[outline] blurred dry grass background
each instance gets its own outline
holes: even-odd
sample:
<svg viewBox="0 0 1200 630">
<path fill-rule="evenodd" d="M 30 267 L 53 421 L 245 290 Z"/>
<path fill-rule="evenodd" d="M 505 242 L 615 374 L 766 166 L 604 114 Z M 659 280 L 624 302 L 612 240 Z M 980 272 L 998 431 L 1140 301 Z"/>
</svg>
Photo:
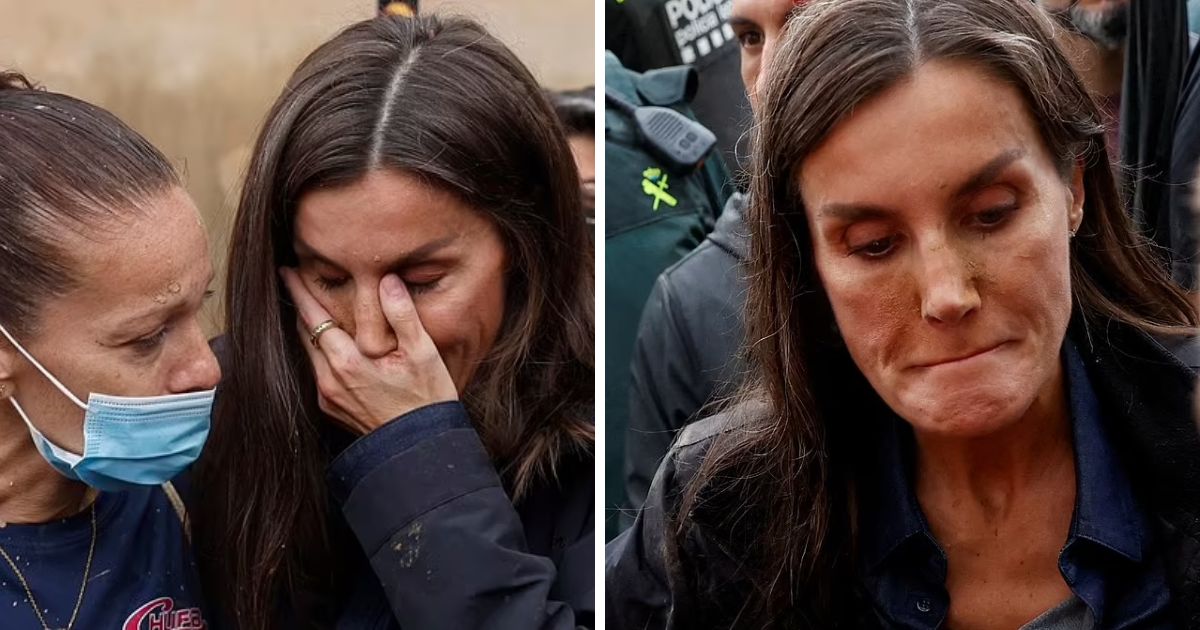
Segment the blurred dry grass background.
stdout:
<svg viewBox="0 0 1200 630">
<path fill-rule="evenodd" d="M 219 279 L 223 274 L 227 236 L 244 169 L 261 120 L 294 67 L 310 51 L 345 25 L 374 15 L 375 0 L 95 0 L 89 3 L 23 0 L 0 0 L 0 67 L 18 69 L 51 90 L 67 93 L 107 108 L 149 138 L 177 164 L 210 229 Z M 594 83 L 594 0 L 421 0 L 422 11 L 466 15 L 478 19 L 516 51 L 544 85 L 554 88 L 578 88 Z M 219 300 L 213 300 L 206 318 L 211 333 L 219 330 Z"/>
</svg>

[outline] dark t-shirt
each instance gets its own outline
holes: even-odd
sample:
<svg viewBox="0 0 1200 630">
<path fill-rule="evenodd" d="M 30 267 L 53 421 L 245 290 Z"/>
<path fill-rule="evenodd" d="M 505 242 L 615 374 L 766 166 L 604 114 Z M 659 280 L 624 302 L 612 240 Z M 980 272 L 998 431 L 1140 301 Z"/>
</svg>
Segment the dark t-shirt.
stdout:
<svg viewBox="0 0 1200 630">
<path fill-rule="evenodd" d="M 74 628 L 85 629 L 142 630 L 197 630 L 208 627 L 209 619 L 203 612 L 196 568 L 179 517 L 162 488 L 150 487 L 126 492 L 101 493 L 96 502 L 97 537 L 89 579 Z M 91 538 L 90 510 L 65 519 L 42 525 L 8 525 L 0 529 L 0 544 L 18 566 L 51 628 L 67 627 L 78 596 Z M 33 629 L 42 628 L 20 582 L 9 563 L 0 559 L 0 628 Z"/>
</svg>

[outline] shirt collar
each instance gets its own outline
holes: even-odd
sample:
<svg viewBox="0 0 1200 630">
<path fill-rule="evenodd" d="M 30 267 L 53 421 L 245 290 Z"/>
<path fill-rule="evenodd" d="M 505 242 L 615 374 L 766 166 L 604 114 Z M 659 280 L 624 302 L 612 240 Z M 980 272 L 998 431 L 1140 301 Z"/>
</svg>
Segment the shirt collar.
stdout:
<svg viewBox="0 0 1200 630">
<path fill-rule="evenodd" d="M 875 472 L 863 484 L 859 502 L 862 508 L 860 523 L 860 558 L 867 573 L 872 573 L 894 553 L 912 539 L 926 538 L 933 540 L 912 488 L 911 477 L 911 463 L 912 437 L 908 425 L 890 410 L 878 424 L 872 468 Z"/>
<path fill-rule="evenodd" d="M 1085 540 L 1105 548 L 1133 562 L 1142 562 L 1147 542 L 1145 516 L 1137 504 L 1131 483 L 1106 433 L 1099 401 L 1088 376 L 1084 359 L 1069 341 L 1064 348 L 1064 361 L 1074 439 L 1077 483 L 1076 506 L 1068 546 L 1076 540 Z"/>
</svg>

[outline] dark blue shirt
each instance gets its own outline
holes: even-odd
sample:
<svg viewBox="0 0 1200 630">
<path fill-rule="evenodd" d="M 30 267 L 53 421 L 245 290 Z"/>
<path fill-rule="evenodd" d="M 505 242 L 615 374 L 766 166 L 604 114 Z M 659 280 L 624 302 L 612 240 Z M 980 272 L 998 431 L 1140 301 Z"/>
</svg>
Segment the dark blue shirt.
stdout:
<svg viewBox="0 0 1200 630">
<path fill-rule="evenodd" d="M 89 579 L 74 628 L 80 629 L 143 630 L 196 630 L 207 627 L 208 617 L 202 610 L 197 574 L 179 517 L 161 488 L 150 487 L 126 492 L 101 493 L 96 500 L 97 537 Z M 19 566 L 50 628 L 66 628 L 78 596 L 92 533 L 90 510 L 66 519 L 42 525 L 8 525 L 0 529 L 0 545 Z M 0 629 L 38 629 L 42 628 L 12 567 L 0 558 Z"/>
<path fill-rule="evenodd" d="M 1068 342 L 1063 357 L 1073 431 L 1077 482 L 1076 502 L 1069 535 L 1059 555 L 1059 569 L 1070 590 L 1086 604 L 1100 628 L 1174 628 L 1169 619 L 1170 598 L 1161 559 L 1155 549 L 1150 526 L 1106 432 L 1103 413 L 1080 354 Z M 948 560 L 928 527 L 912 488 L 913 437 L 908 425 L 896 417 L 881 435 L 878 476 L 866 489 L 861 537 L 860 575 L 879 615 L 892 627 L 930 629 L 942 627 L 949 608 L 949 596 L 945 588 Z"/>
</svg>

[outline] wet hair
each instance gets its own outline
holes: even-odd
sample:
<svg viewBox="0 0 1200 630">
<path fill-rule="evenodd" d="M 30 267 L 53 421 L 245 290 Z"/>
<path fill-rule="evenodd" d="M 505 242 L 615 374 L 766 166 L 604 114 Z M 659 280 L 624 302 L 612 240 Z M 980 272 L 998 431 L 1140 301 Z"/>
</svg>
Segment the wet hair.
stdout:
<svg viewBox="0 0 1200 630">
<path fill-rule="evenodd" d="M 854 627 L 856 582 L 854 561 L 857 532 L 853 474 L 862 465 L 866 425 L 848 420 L 881 413 L 883 404 L 840 343 L 828 297 L 818 279 L 798 175 L 802 163 L 856 107 L 912 76 L 923 64 L 940 60 L 971 65 L 1019 90 L 1061 177 L 1067 182 L 1076 164 L 1082 164 L 1085 201 L 1082 224 L 1069 249 L 1074 315 L 1101 331 L 1112 320 L 1155 334 L 1193 333 L 1197 318 L 1184 293 L 1172 283 L 1145 238 L 1136 232 L 1118 194 L 1106 149 L 1100 112 L 1054 40 L 1051 21 L 1029 0 L 824 0 L 794 12 L 781 45 L 769 62 L 754 136 L 752 176 L 747 224 L 750 231 L 746 319 L 750 376 L 730 414 L 734 429 L 718 435 L 687 485 L 671 522 L 667 552 L 674 572 L 701 594 L 680 625 L 723 627 Z M 701 531 L 706 542 L 740 561 L 736 574 L 720 586 L 690 542 Z M 735 596 L 705 596 L 722 588 Z"/>
<path fill-rule="evenodd" d="M 352 25 L 315 50 L 296 70 L 267 116 L 255 147 L 233 229 L 226 296 L 227 360 L 209 442 L 198 469 L 199 504 L 195 513 L 199 560 L 207 591 L 226 606 L 239 629 L 272 628 L 281 605 L 314 624 L 330 606 L 346 556 L 335 551 L 325 479 L 328 420 L 319 413 L 314 377 L 294 324 L 296 316 L 275 269 L 297 264 L 292 245 L 297 204 L 307 192 L 349 185 L 378 170 L 405 173 L 456 196 L 497 226 L 507 253 L 505 311 L 497 340 L 463 393 L 463 401 L 511 496 L 518 502 L 533 484 L 551 478 L 564 457 L 592 457 L 594 397 L 593 272 L 575 165 L 561 125 L 531 74 L 506 47 L 469 19 L 413 18 L 380 17 Z"/>
<path fill-rule="evenodd" d="M 568 135 L 585 135 L 593 138 L 595 134 L 595 90 L 593 85 L 575 90 L 555 91 L 547 91 L 547 95 L 559 119 L 565 127 Z"/>
<path fill-rule="evenodd" d="M 36 335 L 40 309 L 46 300 L 63 295 L 75 288 L 70 238 L 94 238 L 98 232 L 110 229 L 139 214 L 146 201 L 180 183 L 178 176 L 166 158 L 146 140 L 106 110 L 66 95 L 41 90 L 17 71 L 0 71 L 0 247 L 0 322 L 16 337 Z"/>
</svg>

